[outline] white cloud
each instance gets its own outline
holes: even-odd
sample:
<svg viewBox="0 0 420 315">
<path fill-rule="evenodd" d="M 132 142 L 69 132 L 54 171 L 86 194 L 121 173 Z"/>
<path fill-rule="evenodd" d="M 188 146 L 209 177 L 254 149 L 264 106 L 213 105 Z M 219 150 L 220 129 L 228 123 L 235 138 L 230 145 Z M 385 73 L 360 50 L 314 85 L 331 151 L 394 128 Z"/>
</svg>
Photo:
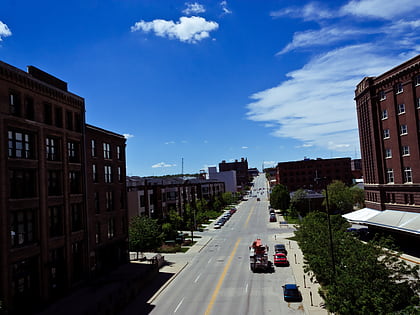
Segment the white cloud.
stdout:
<svg viewBox="0 0 420 315">
<path fill-rule="evenodd" d="M 223 14 L 231 14 L 232 12 L 232 11 L 228 9 L 227 5 L 227 1 L 221 1 L 220 3 L 221 9 L 222 7 Z"/>
<path fill-rule="evenodd" d="M 195 14 L 203 13 L 206 11 L 204 6 L 196 2 L 194 3 L 185 3 L 185 4 L 187 8 L 182 11 L 183 13 L 188 15 Z"/>
<path fill-rule="evenodd" d="M 241 149 L 248 149 L 248 147 L 246 146 L 242 146 Z"/>
<path fill-rule="evenodd" d="M 302 8 L 296 7 L 291 7 L 269 13 L 273 17 L 281 17 L 286 16 L 296 18 L 302 18 L 306 21 L 318 20 L 329 19 L 335 17 L 335 13 L 325 8 L 319 3 L 312 2 L 306 5 Z"/>
<path fill-rule="evenodd" d="M 147 33 L 150 32 L 154 32 L 156 36 L 165 37 L 172 39 L 177 39 L 182 42 L 195 43 L 209 37 L 209 32 L 216 30 L 219 26 L 218 23 L 211 21 L 206 21 L 203 17 L 192 16 L 190 17 L 180 17 L 179 22 L 168 21 L 160 19 L 157 19 L 150 22 L 140 21 L 135 23 L 131 28 L 132 33 L 140 30 Z"/>
<path fill-rule="evenodd" d="M 134 135 L 126 133 L 122 135 L 125 137 L 123 138 L 129 139 L 134 137 Z"/>
<path fill-rule="evenodd" d="M 3 37 L 7 37 L 12 35 L 12 33 L 6 24 L 1 21 L 0 22 L 0 41 L 4 40 L 1 38 Z"/>
<path fill-rule="evenodd" d="M 266 166 L 271 167 L 276 165 L 276 162 L 274 161 L 263 161 L 263 164 L 265 168 Z"/>
<path fill-rule="evenodd" d="M 352 0 L 342 7 L 340 11 L 343 15 L 348 14 L 356 16 L 363 17 L 379 18 L 388 20 L 392 20 L 397 17 L 401 17 L 413 14 L 418 15 L 420 8 L 420 2 L 411 0 L 386 1 L 380 0 Z"/>
<path fill-rule="evenodd" d="M 177 165 L 175 164 L 170 164 L 163 162 L 162 162 L 152 165 L 152 168 L 165 168 L 174 167 Z"/>
<path fill-rule="evenodd" d="M 400 57 L 387 57 L 373 44 L 363 44 L 339 48 L 312 58 L 310 62 L 300 69 L 286 74 L 290 78 L 275 87 L 256 93 L 250 97 L 255 101 L 248 105 L 248 118 L 255 121 L 268 122 L 276 125 L 273 132 L 273 136 L 292 138 L 307 143 L 337 151 L 350 151 L 359 145 L 355 105 L 353 100 L 355 87 L 361 80 L 365 76 L 377 75 L 402 61 Z"/>
<path fill-rule="evenodd" d="M 169 142 L 165 142 L 165 145 L 175 144 L 175 141 L 167 141 Z"/>
</svg>

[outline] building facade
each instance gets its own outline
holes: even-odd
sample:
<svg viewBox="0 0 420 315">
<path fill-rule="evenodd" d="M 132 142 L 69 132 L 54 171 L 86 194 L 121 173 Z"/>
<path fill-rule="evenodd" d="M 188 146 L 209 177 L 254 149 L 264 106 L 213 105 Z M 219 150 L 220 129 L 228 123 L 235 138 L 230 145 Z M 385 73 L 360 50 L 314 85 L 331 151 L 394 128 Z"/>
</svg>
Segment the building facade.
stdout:
<svg viewBox="0 0 420 315">
<path fill-rule="evenodd" d="M 50 303 L 86 281 L 93 276 L 90 253 L 95 251 L 96 244 L 91 244 L 89 240 L 92 235 L 88 193 L 92 182 L 86 171 L 87 166 L 86 159 L 87 149 L 86 144 L 85 103 L 83 98 L 69 92 L 66 83 L 30 65 L 25 72 L 0 61 L 0 253 L 0 299 L 11 313 L 27 313 Z M 129 233 L 121 231 L 125 238 Z"/>
<path fill-rule="evenodd" d="M 225 183 L 225 188 L 226 192 L 228 192 L 235 193 L 237 190 L 236 171 L 232 170 L 232 171 L 217 172 L 217 168 L 215 167 L 209 167 L 208 170 L 208 175 L 209 179 L 216 180 L 220 181 Z"/>
<path fill-rule="evenodd" d="M 250 180 L 250 178 L 248 174 L 248 164 L 247 159 L 243 158 L 242 157 L 240 161 L 236 160 L 233 162 L 227 162 L 224 160 L 220 163 L 219 164 L 219 172 L 231 171 L 232 170 L 236 171 L 236 175 L 238 188 L 238 191 L 244 189 L 249 184 Z"/>
<path fill-rule="evenodd" d="M 362 160 L 366 207 L 377 210 L 393 210 L 420 213 L 420 135 L 420 55 L 419 55 L 377 77 L 366 77 L 358 84 L 355 92 Z"/>
<path fill-rule="evenodd" d="M 351 160 L 350 158 L 322 159 L 319 158 L 315 160 L 307 159 L 300 161 L 280 162 L 276 168 L 276 183 L 284 185 L 291 192 L 300 189 L 314 190 L 318 192 L 325 188 L 327 184 L 328 184 L 334 180 L 339 180 L 350 186 L 352 183 Z"/>
<path fill-rule="evenodd" d="M 146 216 L 157 219 L 163 219 L 167 218 L 171 210 L 175 210 L 178 214 L 182 215 L 187 204 L 192 204 L 201 199 L 211 202 L 222 195 L 225 191 L 225 183 L 217 180 L 208 180 L 197 178 L 185 180 L 181 178 L 143 178 L 136 176 L 127 177 L 128 205 L 129 218 L 139 215 Z"/>
</svg>

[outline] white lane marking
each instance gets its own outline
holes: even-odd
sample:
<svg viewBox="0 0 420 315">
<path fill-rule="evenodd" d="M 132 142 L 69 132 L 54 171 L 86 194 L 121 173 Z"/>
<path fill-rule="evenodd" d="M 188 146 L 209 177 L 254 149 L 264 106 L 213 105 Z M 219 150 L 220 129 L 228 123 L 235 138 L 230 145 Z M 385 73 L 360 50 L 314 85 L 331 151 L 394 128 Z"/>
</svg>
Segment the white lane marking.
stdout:
<svg viewBox="0 0 420 315">
<path fill-rule="evenodd" d="M 176 313 L 178 309 L 181 305 L 183 302 L 184 298 L 183 298 L 178 305 L 174 311 L 174 313 Z"/>
<path fill-rule="evenodd" d="M 247 283 L 245 290 L 246 294 L 248 290 L 248 285 Z"/>
<path fill-rule="evenodd" d="M 200 277 L 201 275 L 200 273 L 195 280 L 194 282 L 196 283 Z"/>
<path fill-rule="evenodd" d="M 212 258 L 210 258 L 208 262 L 208 264 L 210 264 L 212 260 Z"/>
</svg>

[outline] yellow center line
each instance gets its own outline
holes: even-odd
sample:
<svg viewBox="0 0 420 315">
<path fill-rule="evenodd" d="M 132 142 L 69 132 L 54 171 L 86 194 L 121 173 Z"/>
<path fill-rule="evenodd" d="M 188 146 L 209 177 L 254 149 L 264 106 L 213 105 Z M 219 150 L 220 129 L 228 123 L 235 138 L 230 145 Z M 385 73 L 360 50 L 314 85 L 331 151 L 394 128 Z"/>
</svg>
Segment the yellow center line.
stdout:
<svg viewBox="0 0 420 315">
<path fill-rule="evenodd" d="M 248 224 L 252 214 L 256 206 L 257 205 L 254 205 L 249 214 L 245 223 L 244 228 L 246 228 Z"/>
<path fill-rule="evenodd" d="M 235 244 L 234 248 L 224 269 L 219 279 L 216 287 L 213 293 L 212 297 L 206 310 L 205 315 L 209 315 L 211 311 L 217 296 L 225 277 L 228 270 L 232 261 L 238 246 L 241 239 L 239 238 Z"/>
</svg>

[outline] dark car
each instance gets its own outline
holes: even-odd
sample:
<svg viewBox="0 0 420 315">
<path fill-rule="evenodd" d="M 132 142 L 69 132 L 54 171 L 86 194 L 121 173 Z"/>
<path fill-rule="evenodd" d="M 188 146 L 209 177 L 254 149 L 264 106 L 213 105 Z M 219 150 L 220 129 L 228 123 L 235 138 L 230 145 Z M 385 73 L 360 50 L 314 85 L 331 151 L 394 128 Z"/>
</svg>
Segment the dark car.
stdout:
<svg viewBox="0 0 420 315">
<path fill-rule="evenodd" d="M 283 287 L 284 300 L 288 302 L 301 302 L 302 300 L 302 296 L 296 284 L 285 284 Z"/>
<path fill-rule="evenodd" d="M 274 214 L 270 214 L 270 218 L 269 221 L 272 222 L 276 222 L 277 220 L 276 215 Z"/>
<path fill-rule="evenodd" d="M 276 253 L 274 256 L 274 265 L 277 266 L 289 266 L 289 261 L 287 260 L 287 256 L 283 253 Z"/>
<path fill-rule="evenodd" d="M 278 253 L 282 253 L 286 255 L 287 255 L 287 251 L 285 245 L 283 244 L 277 244 L 275 245 L 274 246 L 274 250 L 276 254 Z"/>
<path fill-rule="evenodd" d="M 260 201 L 260 198 L 257 198 L 257 201 Z"/>
</svg>

